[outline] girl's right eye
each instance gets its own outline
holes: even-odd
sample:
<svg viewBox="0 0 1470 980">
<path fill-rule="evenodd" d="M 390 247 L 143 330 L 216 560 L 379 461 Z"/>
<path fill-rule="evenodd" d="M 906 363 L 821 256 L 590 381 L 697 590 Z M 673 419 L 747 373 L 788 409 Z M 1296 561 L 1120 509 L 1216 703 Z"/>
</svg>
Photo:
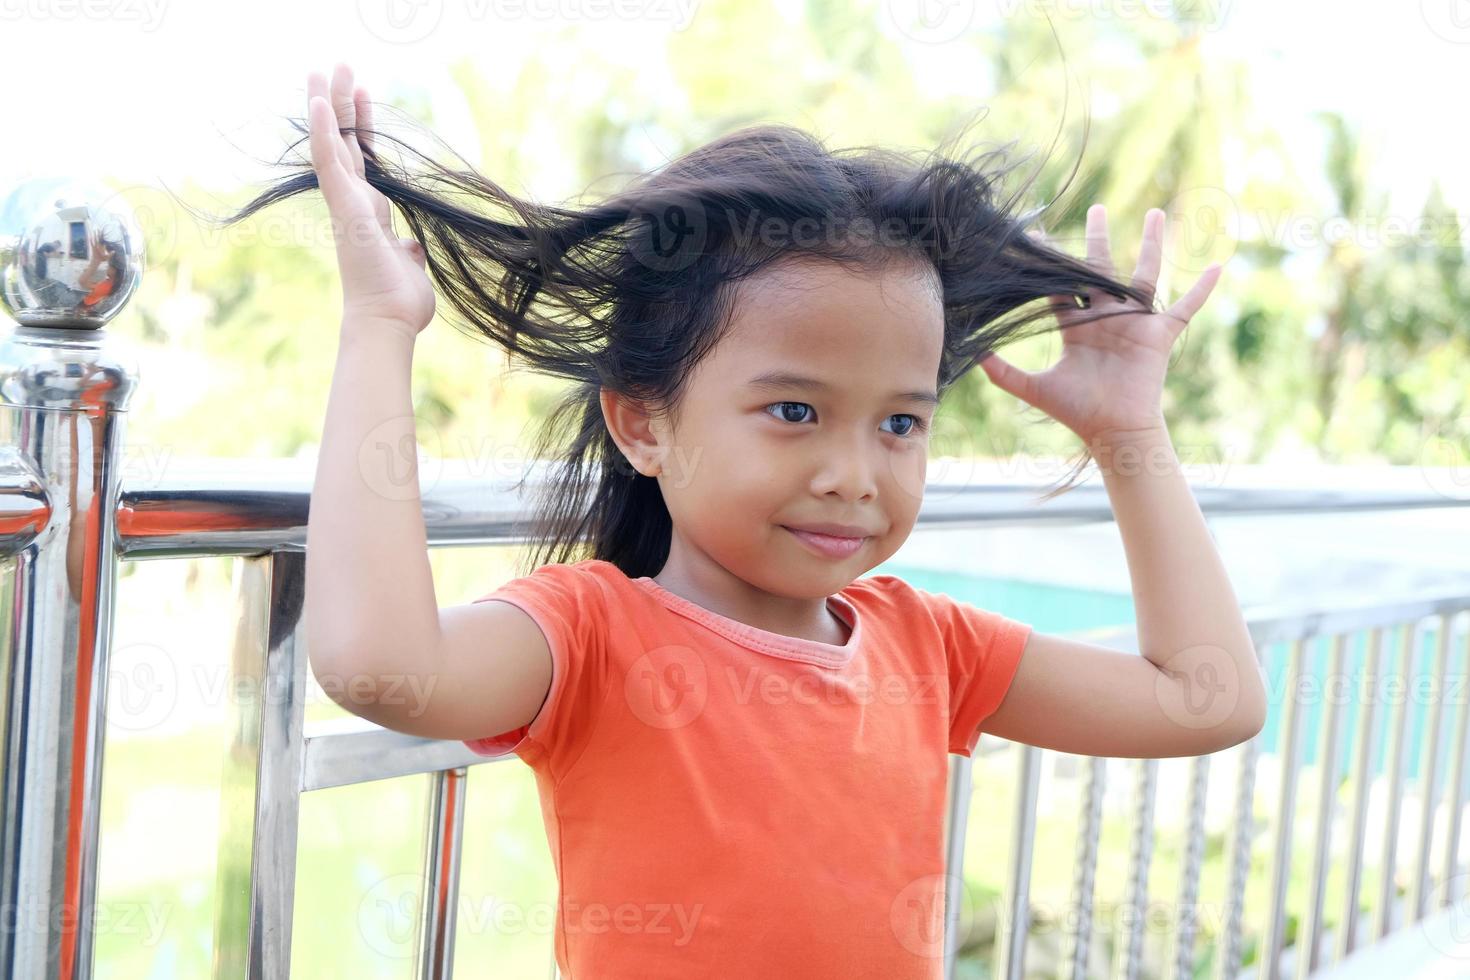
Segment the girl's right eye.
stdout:
<svg viewBox="0 0 1470 980">
<path fill-rule="evenodd" d="M 787 406 L 795 406 L 810 411 L 810 406 L 804 403 L 789 401 L 779 402 L 766 406 L 766 412 L 776 408 L 783 421 L 794 422 L 792 423 L 803 421 L 802 419 L 794 419 L 787 417 L 785 412 L 780 410 Z"/>
</svg>

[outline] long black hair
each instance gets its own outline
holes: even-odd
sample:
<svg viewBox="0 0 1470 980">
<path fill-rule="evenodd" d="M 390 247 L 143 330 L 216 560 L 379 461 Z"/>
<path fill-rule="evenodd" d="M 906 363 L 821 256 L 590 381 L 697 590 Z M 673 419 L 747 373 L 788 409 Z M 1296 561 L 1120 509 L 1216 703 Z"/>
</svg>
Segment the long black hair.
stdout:
<svg viewBox="0 0 1470 980">
<path fill-rule="evenodd" d="M 916 155 L 876 146 L 830 152 L 814 135 L 786 125 L 762 124 L 732 131 L 629 181 L 623 189 L 587 206 L 553 206 L 517 197 L 470 167 L 449 168 L 378 128 L 342 127 L 372 137 L 363 151 L 366 181 L 388 199 L 426 252 L 428 272 L 439 294 L 473 331 L 539 372 L 572 382 L 536 436 L 532 457 L 547 474 L 523 537 L 532 544 L 524 568 L 591 557 L 613 562 L 629 577 L 658 574 L 668 557 L 673 525 L 656 479 L 636 472 L 612 439 L 600 407 L 601 388 L 631 398 L 656 415 L 675 416 L 690 370 L 716 346 L 731 322 L 733 286 L 778 262 L 800 256 L 821 258 L 861 272 L 917 260 L 937 273 L 944 315 L 943 349 L 936 384 L 941 397 L 984 356 L 1008 343 L 1055 328 L 1053 301 L 1058 297 L 1082 299 L 1092 289 L 1154 309 L 1153 292 L 1103 274 L 1033 233 L 1053 203 L 1023 211 L 1024 195 L 1042 168 L 1007 196 L 1000 185 L 1017 165 L 1005 144 L 970 159 L 948 155 L 964 128 L 934 150 Z M 223 223 L 232 224 L 275 202 L 318 186 L 309 162 L 279 165 L 305 168 L 257 196 Z M 417 174 L 384 155 L 385 138 L 424 164 Z M 1092 456 L 1085 445 L 1072 472 L 1073 482 Z M 1113 314 L 1100 312 L 1070 321 L 1078 324 Z M 1070 481 L 1042 497 L 1046 500 L 1076 485 Z"/>
</svg>

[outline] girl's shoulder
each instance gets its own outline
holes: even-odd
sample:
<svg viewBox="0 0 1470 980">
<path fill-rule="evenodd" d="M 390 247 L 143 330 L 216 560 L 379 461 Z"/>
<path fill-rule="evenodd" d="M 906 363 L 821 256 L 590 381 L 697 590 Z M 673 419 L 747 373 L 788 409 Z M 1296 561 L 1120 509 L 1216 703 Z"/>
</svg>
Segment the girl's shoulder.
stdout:
<svg viewBox="0 0 1470 980">
<path fill-rule="evenodd" d="M 893 614 L 909 614 L 928 605 L 928 594 L 896 575 L 883 573 L 857 578 L 840 592 L 843 597 L 860 606 Z"/>
<path fill-rule="evenodd" d="M 628 580 L 616 566 L 606 561 L 588 559 L 574 562 L 549 562 L 538 566 L 529 572 L 510 579 L 498 588 L 495 593 L 531 593 L 568 602 L 584 603 L 588 600 L 599 596 L 610 588 L 615 589 Z"/>
<path fill-rule="evenodd" d="M 856 579 L 841 591 L 844 597 L 859 604 L 864 604 L 894 615 L 926 622 L 942 620 L 974 607 L 943 592 L 935 592 L 915 585 L 896 575 L 884 573 Z"/>
<path fill-rule="evenodd" d="M 595 603 L 610 608 L 642 594 L 639 583 L 627 575 L 617 564 L 603 559 L 589 558 L 571 562 L 550 562 L 539 566 L 526 575 L 514 580 L 511 584 L 518 588 L 542 588 L 555 592 L 562 600 L 590 604 Z"/>
<path fill-rule="evenodd" d="M 622 576 L 622 572 L 614 563 L 599 559 L 584 559 L 573 562 L 548 562 L 538 566 L 525 576 L 578 577 L 606 577 L 611 573 Z"/>
<path fill-rule="evenodd" d="M 870 575 L 856 579 L 841 591 L 846 595 L 871 595 L 910 599 L 914 597 L 915 588 L 903 579 L 893 574 L 883 573 L 882 574 Z"/>
</svg>

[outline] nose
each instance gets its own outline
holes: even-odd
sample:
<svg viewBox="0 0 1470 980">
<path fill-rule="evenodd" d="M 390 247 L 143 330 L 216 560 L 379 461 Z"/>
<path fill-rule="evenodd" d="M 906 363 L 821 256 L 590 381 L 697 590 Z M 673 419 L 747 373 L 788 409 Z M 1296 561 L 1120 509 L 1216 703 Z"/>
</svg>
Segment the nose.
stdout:
<svg viewBox="0 0 1470 980">
<path fill-rule="evenodd" d="M 834 493 L 845 500 L 854 501 L 869 500 L 876 496 L 878 464 L 872 457 L 874 447 L 864 444 L 862 437 L 847 439 L 834 439 L 819 451 L 818 466 L 812 482 L 812 491 L 821 497 Z"/>
</svg>

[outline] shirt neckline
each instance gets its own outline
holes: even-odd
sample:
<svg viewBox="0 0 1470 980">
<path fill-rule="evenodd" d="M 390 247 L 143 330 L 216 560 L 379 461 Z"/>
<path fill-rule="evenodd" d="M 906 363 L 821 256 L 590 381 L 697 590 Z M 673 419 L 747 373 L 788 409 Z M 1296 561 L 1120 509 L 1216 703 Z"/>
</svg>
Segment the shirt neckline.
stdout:
<svg viewBox="0 0 1470 980">
<path fill-rule="evenodd" d="M 649 575 L 631 579 L 636 585 L 670 609 L 722 635 L 741 646 L 776 657 L 830 667 L 841 667 L 850 662 L 863 638 L 863 620 L 854 604 L 840 592 L 827 597 L 827 607 L 849 626 L 850 631 L 845 644 L 839 645 L 784 635 L 745 624 L 714 612 L 664 588 Z"/>
</svg>

